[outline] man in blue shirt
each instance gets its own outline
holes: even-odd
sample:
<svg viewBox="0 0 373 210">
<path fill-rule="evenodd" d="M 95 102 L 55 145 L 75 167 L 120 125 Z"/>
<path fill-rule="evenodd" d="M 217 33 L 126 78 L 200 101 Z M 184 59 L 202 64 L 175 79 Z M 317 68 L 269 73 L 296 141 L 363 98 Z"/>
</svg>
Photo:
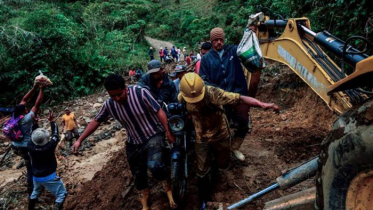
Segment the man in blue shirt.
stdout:
<svg viewBox="0 0 373 210">
<path fill-rule="evenodd" d="M 27 147 L 28 141 L 29 143 L 31 139 L 32 127 L 34 122 L 33 118 L 38 111 L 43 99 L 44 90 L 46 86 L 40 84 L 40 89 L 38 97 L 30 112 L 26 105 L 29 101 L 36 91 L 39 86 L 35 83 L 31 90 L 24 96 L 20 104 L 15 107 L 13 115 L 16 117 L 23 115 L 23 119 L 18 122 L 21 132 L 23 135 L 23 139 L 20 141 L 12 141 L 12 146 L 14 153 L 20 156 L 24 159 L 27 171 L 27 191 L 30 196 L 33 189 L 33 182 L 32 178 L 33 176 L 30 159 L 28 155 Z"/>
<path fill-rule="evenodd" d="M 163 102 L 167 103 L 176 103 L 177 101 L 177 90 L 175 85 L 171 79 L 169 78 L 167 74 L 163 72 L 163 67 L 161 62 L 157 60 L 153 60 L 148 63 L 148 70 L 146 74 L 142 75 L 137 85 L 143 87 L 147 88 L 153 95 L 158 102 L 161 106 Z"/>
<path fill-rule="evenodd" d="M 209 85 L 218 87 L 226 91 L 231 92 L 238 93 L 244 96 L 248 96 L 247 84 L 241 64 L 236 52 L 237 52 L 237 46 L 229 45 L 225 45 L 225 35 L 222 28 L 213 28 L 210 33 L 210 38 L 212 45 L 212 50 L 202 57 L 199 74 L 208 86 Z M 246 158 L 244 156 L 239 150 L 240 147 L 248 131 L 249 107 L 243 104 L 238 104 L 233 106 L 225 106 L 225 109 L 227 117 L 232 120 L 237 130 L 235 133 L 231 148 L 236 158 L 242 161 Z"/>
<path fill-rule="evenodd" d="M 174 73 L 175 71 L 177 79 L 173 81 L 175 84 L 177 91 L 178 94 L 179 92 L 179 84 L 183 76 L 187 73 L 187 69 L 185 65 L 177 65 L 175 68 Z"/>
</svg>

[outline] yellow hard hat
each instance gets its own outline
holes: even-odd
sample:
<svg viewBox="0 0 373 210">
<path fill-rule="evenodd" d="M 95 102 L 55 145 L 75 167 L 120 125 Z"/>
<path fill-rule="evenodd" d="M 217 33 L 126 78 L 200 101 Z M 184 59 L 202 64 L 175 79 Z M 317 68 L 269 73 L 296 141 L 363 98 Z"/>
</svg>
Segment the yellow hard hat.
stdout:
<svg viewBox="0 0 373 210">
<path fill-rule="evenodd" d="M 182 78 L 180 82 L 179 87 L 181 95 L 186 102 L 191 103 L 196 103 L 200 101 L 204 98 L 205 92 L 205 87 L 204 82 L 200 76 L 198 74 L 194 73 L 186 73 Z"/>
</svg>

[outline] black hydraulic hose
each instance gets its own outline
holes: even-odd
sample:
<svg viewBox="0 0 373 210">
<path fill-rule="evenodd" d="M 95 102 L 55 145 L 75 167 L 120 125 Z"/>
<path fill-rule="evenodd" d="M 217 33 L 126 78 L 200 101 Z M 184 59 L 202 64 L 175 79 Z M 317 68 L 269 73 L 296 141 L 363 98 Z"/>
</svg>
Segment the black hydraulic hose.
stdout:
<svg viewBox="0 0 373 210">
<path fill-rule="evenodd" d="M 305 43 L 303 43 L 306 47 L 311 56 L 316 60 L 319 65 L 323 67 L 328 75 L 329 75 L 334 82 L 336 82 L 340 80 L 341 78 L 337 76 L 341 76 L 341 74 L 337 75 L 339 74 L 337 72 L 341 73 L 337 70 L 338 71 L 333 71 L 330 66 L 329 66 L 325 60 L 327 60 L 325 56 L 321 52 L 321 50 L 317 49 L 313 49 L 318 53 L 317 55 L 311 50 L 309 48 Z M 350 90 L 346 90 L 345 93 L 350 99 L 351 102 L 357 103 L 361 102 L 362 98 L 356 91 Z M 304 39 L 308 44 L 314 48 L 317 46 L 308 39 Z M 329 62 L 329 64 L 333 65 Z"/>
<path fill-rule="evenodd" d="M 356 91 L 369 95 L 373 95 L 373 92 L 364 90 L 360 88 L 355 90 L 358 90 Z"/>
<path fill-rule="evenodd" d="M 339 77 L 337 81 L 341 80 L 341 79 L 345 78 L 345 73 L 342 71 L 341 71 L 332 63 L 331 62 L 326 56 L 323 56 L 323 60 L 333 69 L 333 71 L 339 75 Z M 347 93 L 352 94 L 354 99 L 357 103 L 359 103 L 365 99 L 360 95 L 358 91 L 354 89 L 350 89 L 352 90 L 346 90 L 343 92 Z M 314 43 L 313 42 L 309 40 L 310 43 L 313 47 L 318 53 L 319 54 L 323 54 L 319 46 Z"/>
<path fill-rule="evenodd" d="M 316 50 L 319 55 L 321 54 L 323 55 L 322 58 L 324 62 L 332 68 L 333 72 L 334 72 L 339 76 L 337 81 L 341 80 L 341 79 L 345 78 L 345 74 L 336 67 L 327 57 L 321 50 L 319 46 L 314 43 L 307 38 L 306 38 L 309 44 Z M 345 90 L 345 93 L 348 93 L 353 95 L 354 100 L 358 102 L 358 103 L 364 100 L 364 99 L 356 90 L 352 89 L 350 90 Z"/>
<path fill-rule="evenodd" d="M 352 36 L 348 38 L 343 46 L 342 54 L 342 58 L 341 67 L 342 72 L 346 73 L 344 69 L 344 61 L 346 53 L 349 54 L 362 54 L 366 52 L 367 50 L 367 48 L 366 48 L 362 51 L 353 52 L 351 51 L 347 52 L 347 49 L 348 43 L 355 39 L 362 40 L 366 43 L 371 46 L 373 46 L 373 44 L 368 40 L 364 37 L 360 36 Z"/>
<path fill-rule="evenodd" d="M 315 60 L 327 71 L 327 73 L 332 79 L 335 82 L 339 81 L 341 78 L 342 77 L 338 77 L 338 71 L 340 74 L 339 70 L 333 71 L 329 65 L 328 66 L 325 57 L 322 59 L 315 56 Z M 356 103 L 360 102 L 362 98 L 361 98 L 359 94 L 352 90 L 344 90 L 345 94 L 349 97 L 351 102 Z"/>
<path fill-rule="evenodd" d="M 323 59 L 325 63 L 335 71 L 333 71 L 337 76 L 337 77 L 339 76 L 338 80 L 344 77 L 344 76 L 331 62 L 327 59 L 327 55 L 325 55 L 317 45 L 307 38 L 305 36 L 304 38 L 312 48 L 316 51 L 318 56 Z"/>
<path fill-rule="evenodd" d="M 320 60 L 320 55 L 316 54 L 310 49 L 309 48 L 305 43 L 303 43 L 306 47 L 308 50 L 308 51 L 312 57 L 316 60 L 318 64 L 322 66 L 326 71 L 327 73 L 331 78 L 334 82 L 338 81 L 338 78 L 335 72 L 332 71 L 329 66 L 328 66 Z M 310 40 L 304 39 L 308 42 Z"/>
</svg>

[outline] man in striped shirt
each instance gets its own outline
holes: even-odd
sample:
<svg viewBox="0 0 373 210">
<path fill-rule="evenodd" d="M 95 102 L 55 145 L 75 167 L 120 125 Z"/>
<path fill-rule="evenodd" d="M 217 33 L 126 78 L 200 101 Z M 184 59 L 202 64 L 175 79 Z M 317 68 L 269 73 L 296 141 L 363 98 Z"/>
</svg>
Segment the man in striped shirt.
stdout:
<svg viewBox="0 0 373 210">
<path fill-rule="evenodd" d="M 135 185 L 139 193 L 139 197 L 144 210 L 148 210 L 148 202 L 149 192 L 147 176 L 147 168 L 149 168 L 154 178 L 162 182 L 168 197 L 171 209 L 177 207 L 173 199 L 170 184 L 168 178 L 169 174 L 166 167 L 165 161 L 165 132 L 169 141 L 174 142 L 175 138 L 171 133 L 168 127 L 166 115 L 160 106 L 147 89 L 136 86 L 125 87 L 125 80 L 119 75 L 112 74 L 105 79 L 104 86 L 108 93 L 110 98 L 105 101 L 100 111 L 89 124 L 83 133 L 72 147 L 73 152 L 76 152 L 80 146 L 82 141 L 95 131 L 99 127 L 100 123 L 105 121 L 111 117 L 120 122 L 122 126 L 126 129 L 128 138 L 126 144 L 126 152 L 128 161 L 135 180 Z"/>
</svg>

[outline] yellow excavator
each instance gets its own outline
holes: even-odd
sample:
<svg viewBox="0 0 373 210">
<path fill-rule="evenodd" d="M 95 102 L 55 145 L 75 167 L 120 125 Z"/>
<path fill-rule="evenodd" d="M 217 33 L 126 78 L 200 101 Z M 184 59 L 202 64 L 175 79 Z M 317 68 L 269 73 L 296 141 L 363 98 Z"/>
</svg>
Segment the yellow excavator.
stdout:
<svg viewBox="0 0 373 210">
<path fill-rule="evenodd" d="M 286 189 L 316 175 L 316 186 L 312 188 L 268 202 L 264 208 L 268 210 L 301 209 L 329 209 L 342 210 L 346 209 L 373 210 L 373 101 L 371 89 L 373 85 L 373 56 L 366 55 L 366 50 L 361 51 L 351 46 L 350 42 L 359 39 L 368 46 L 372 47 L 372 43 L 363 37 L 357 36 L 351 37 L 344 42 L 326 31 L 317 33 L 311 31 L 311 24 L 308 18 L 271 19 L 264 15 L 262 20 L 256 21 L 257 33 L 263 55 L 267 59 L 276 61 L 285 64 L 293 71 L 319 95 L 331 109 L 340 115 L 333 125 L 331 131 L 322 144 L 322 150 L 319 156 L 295 168 L 288 171 L 277 178 L 275 183 L 265 189 L 231 205 L 227 209 L 234 209 L 242 206 L 264 195 L 277 189 Z M 343 61 L 340 67 L 325 53 L 324 49 L 332 53 Z M 344 63 L 350 65 L 355 71 L 347 76 L 344 71 Z M 283 30 L 282 35 L 276 36 L 275 30 Z M 366 91 L 361 87 L 370 88 Z"/>
</svg>

